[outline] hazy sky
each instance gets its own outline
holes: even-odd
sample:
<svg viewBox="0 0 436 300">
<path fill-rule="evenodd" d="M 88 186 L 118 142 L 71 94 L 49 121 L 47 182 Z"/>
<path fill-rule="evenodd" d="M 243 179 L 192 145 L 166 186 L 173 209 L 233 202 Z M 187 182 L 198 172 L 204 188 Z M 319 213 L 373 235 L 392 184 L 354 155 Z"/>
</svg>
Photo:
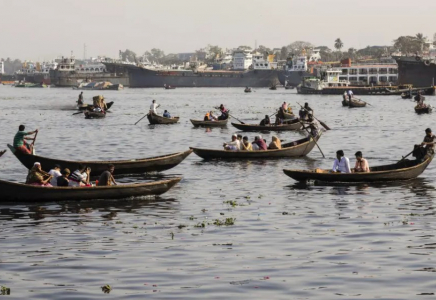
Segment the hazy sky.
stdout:
<svg viewBox="0 0 436 300">
<path fill-rule="evenodd" d="M 0 58 L 16 58 L 32 60 L 50 60 L 60 55 L 69 56 L 72 50 L 77 58 L 83 58 L 83 44 L 87 44 L 87 56 L 107 55 L 113 57 L 118 57 L 118 50 L 130 49 L 139 54 L 152 48 L 160 48 L 167 53 L 190 52 L 210 44 L 231 48 L 241 45 L 254 45 L 256 39 L 259 46 L 280 47 L 296 40 L 309 41 L 316 45 L 326 45 L 333 48 L 334 40 L 339 37 L 343 41 L 345 49 L 352 47 L 359 48 L 369 45 L 390 45 L 394 39 L 401 35 L 414 35 L 420 31 L 431 38 L 436 31 L 436 1 L 432 0 L 411 1 L 397 0 L 236 0 L 0 0 L 1 13 L 0 20 L 1 36 Z"/>
</svg>

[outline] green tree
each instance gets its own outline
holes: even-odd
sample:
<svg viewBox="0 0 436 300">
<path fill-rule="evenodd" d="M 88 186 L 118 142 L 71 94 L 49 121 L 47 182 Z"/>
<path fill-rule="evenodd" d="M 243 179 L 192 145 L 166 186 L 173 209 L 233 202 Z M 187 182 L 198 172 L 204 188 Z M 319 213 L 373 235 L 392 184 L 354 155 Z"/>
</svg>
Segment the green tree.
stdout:
<svg viewBox="0 0 436 300">
<path fill-rule="evenodd" d="M 424 46 L 426 42 L 427 38 L 428 37 L 426 37 L 421 33 L 417 33 L 415 36 L 417 42 L 420 46 L 420 50 L 422 51 L 424 50 Z"/>
<path fill-rule="evenodd" d="M 288 51 L 287 47 L 283 46 L 281 49 L 280 54 L 280 59 L 283 60 L 287 59 L 288 55 Z"/>
<path fill-rule="evenodd" d="M 132 62 L 136 61 L 136 53 L 128 49 L 124 50 L 126 51 L 121 51 L 120 49 L 120 56 L 123 61 L 128 61 Z"/>
</svg>

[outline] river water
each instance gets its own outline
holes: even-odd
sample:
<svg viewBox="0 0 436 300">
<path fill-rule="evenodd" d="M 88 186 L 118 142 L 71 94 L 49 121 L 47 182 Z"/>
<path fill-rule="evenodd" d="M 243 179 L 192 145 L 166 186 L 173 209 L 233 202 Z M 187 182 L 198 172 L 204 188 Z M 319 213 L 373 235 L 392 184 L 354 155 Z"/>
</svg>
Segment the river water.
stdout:
<svg viewBox="0 0 436 300">
<path fill-rule="evenodd" d="M 435 276 L 435 168 L 432 164 L 418 179 L 403 183 L 391 183 L 374 186 L 302 186 L 283 174 L 282 168 L 330 168 L 337 150 L 343 149 L 354 165 L 354 152 L 361 150 L 371 165 L 391 163 L 411 151 L 414 144 L 422 141 L 425 127 L 434 127 L 434 115 L 415 115 L 413 102 L 396 97 L 364 97 L 372 105 L 362 109 L 348 109 L 341 106 L 341 96 L 296 95 L 295 90 L 278 90 L 258 89 L 250 94 L 243 93 L 243 89 L 131 89 L 104 92 L 107 101 L 115 101 L 112 112 L 103 120 L 85 120 L 82 115 L 72 115 L 79 91 L 68 89 L 21 89 L 0 85 L 0 149 L 11 143 L 19 124 L 24 123 L 28 130 L 40 129 L 36 143 L 38 155 L 75 160 L 127 159 L 152 156 L 186 150 L 190 146 L 218 149 L 237 130 L 231 126 L 209 130 L 193 128 L 189 118 L 202 119 L 206 110 L 222 103 L 231 109 L 231 113 L 243 121 L 256 123 L 266 114 L 270 114 L 285 100 L 295 108 L 297 103 L 309 102 L 317 117 L 332 127 L 319 141 L 325 160 L 316 148 L 305 158 L 258 161 L 207 162 L 192 154 L 177 167 L 152 177 L 139 176 L 119 179 L 124 182 L 182 175 L 184 180 L 161 197 L 130 200 L 0 204 L 0 285 L 10 288 L 12 299 L 219 299 L 431 299 L 436 291 Z M 132 125 L 147 112 L 152 99 L 156 99 L 163 109 L 181 117 L 179 125 L 149 126 L 146 118 L 137 125 Z M 0 160 L 0 179 L 23 182 L 27 171 L 11 153 L 7 152 Z M 290 141 L 302 138 L 300 132 L 278 133 L 282 140 Z M 87 102 L 98 92 L 84 91 Z M 113 289 L 105 296 L 101 287 L 107 284 Z M 228 217 L 229 226 L 216 225 Z M 271 141 L 271 134 L 262 132 L 264 138 Z M 427 103 L 435 102 L 434 97 L 427 97 Z M 256 133 L 243 134 L 252 138 Z"/>
</svg>

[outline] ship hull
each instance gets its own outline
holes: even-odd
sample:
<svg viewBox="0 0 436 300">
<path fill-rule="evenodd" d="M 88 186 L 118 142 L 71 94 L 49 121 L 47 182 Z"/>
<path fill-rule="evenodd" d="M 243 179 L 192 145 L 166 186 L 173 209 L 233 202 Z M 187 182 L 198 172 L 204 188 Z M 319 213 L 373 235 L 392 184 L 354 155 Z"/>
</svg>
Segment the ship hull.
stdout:
<svg viewBox="0 0 436 300">
<path fill-rule="evenodd" d="M 434 86 L 436 79 L 436 65 L 434 62 L 423 59 L 419 57 L 394 56 L 393 58 L 395 59 L 398 65 L 398 81 L 399 85 L 406 85 L 410 84 L 414 87 L 423 87 Z"/>
<path fill-rule="evenodd" d="M 203 71 L 194 72 L 191 70 L 179 71 L 181 70 L 151 70 L 131 65 L 133 66 L 123 66 L 129 75 L 130 87 L 135 88 L 142 88 L 163 87 L 164 85 L 178 87 L 264 87 L 268 87 L 279 83 L 277 70 L 264 70 L 234 71 Z M 114 64 L 104 63 L 109 71 L 115 68 Z"/>
<path fill-rule="evenodd" d="M 293 86 L 295 87 L 299 85 L 302 81 L 303 77 L 311 76 L 315 76 L 314 75 L 306 71 L 292 71 L 280 70 L 282 71 L 278 71 L 278 79 L 284 87 L 286 83 L 289 86 Z"/>
<path fill-rule="evenodd" d="M 387 95 L 385 96 L 394 95 L 400 95 L 403 93 L 411 91 L 413 93 L 419 91 L 426 95 L 435 95 L 435 87 L 426 87 L 421 89 L 415 88 L 410 90 L 408 89 L 400 89 L 397 87 L 350 87 L 352 86 L 344 87 L 330 87 L 319 90 L 306 87 L 302 86 L 297 86 L 297 94 L 308 94 L 331 95 L 343 95 L 345 91 L 352 90 L 354 95 L 371 95 L 378 96 Z"/>
<path fill-rule="evenodd" d="M 124 86 L 129 86 L 129 78 L 126 74 L 104 73 L 76 73 L 75 71 L 71 72 L 62 71 L 54 70 L 50 70 L 50 81 L 52 85 L 59 87 L 72 87 L 77 86 L 83 81 L 91 81 L 96 82 L 107 81 L 113 84 L 121 84 Z"/>
</svg>

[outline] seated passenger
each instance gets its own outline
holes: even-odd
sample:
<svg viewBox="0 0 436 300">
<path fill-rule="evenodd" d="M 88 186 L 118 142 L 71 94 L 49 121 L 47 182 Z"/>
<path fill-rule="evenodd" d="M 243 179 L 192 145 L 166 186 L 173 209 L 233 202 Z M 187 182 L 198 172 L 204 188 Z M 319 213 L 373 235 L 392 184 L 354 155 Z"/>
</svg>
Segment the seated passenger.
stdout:
<svg viewBox="0 0 436 300">
<path fill-rule="evenodd" d="M 256 148 L 258 148 L 255 150 L 267 150 L 267 146 L 265 142 L 260 135 L 258 136 L 256 136 L 254 141 L 252 142 L 253 146 L 253 151 Z M 255 146 L 256 144 L 256 147 Z"/>
<path fill-rule="evenodd" d="M 66 168 L 61 172 L 62 176 L 58 177 L 57 180 L 57 186 L 60 187 L 67 187 L 69 186 L 69 182 L 68 178 L 70 174 L 70 170 L 67 168 Z"/>
<path fill-rule="evenodd" d="M 355 154 L 356 160 L 355 169 L 354 167 L 354 172 L 370 172 L 370 169 L 368 163 L 366 159 L 361 156 L 363 156 L 361 151 L 357 151 Z"/>
<path fill-rule="evenodd" d="M 166 109 L 163 114 L 163 117 L 170 118 L 171 118 L 171 115 L 170 114 Z"/>
<path fill-rule="evenodd" d="M 52 169 L 47 173 L 52 176 L 50 183 L 53 186 L 57 186 L 57 178 L 61 176 L 62 176 L 60 170 L 61 169 L 60 165 L 56 164 L 53 169 Z"/>
<path fill-rule="evenodd" d="M 280 139 L 276 136 L 272 136 L 272 141 L 269 145 L 268 149 L 281 149 L 282 147 L 281 148 L 281 143 Z"/>
<path fill-rule="evenodd" d="M 241 150 L 248 151 L 253 151 L 253 149 L 252 144 L 248 141 L 248 137 L 246 136 L 244 136 L 242 142 L 242 147 L 243 149 Z"/>
<path fill-rule="evenodd" d="M 271 124 L 270 119 L 271 118 L 267 115 L 265 115 L 265 118 L 261 120 L 260 125 L 261 126 L 267 126 Z"/>
<path fill-rule="evenodd" d="M 89 182 L 90 176 L 89 176 L 91 169 L 82 165 L 79 165 L 78 169 L 71 174 L 70 173 L 69 180 L 69 186 L 75 187 L 80 186 L 89 186 Z"/>
<path fill-rule="evenodd" d="M 100 177 L 98 182 L 98 186 L 106 186 L 117 185 L 113 176 L 114 169 L 114 165 L 113 164 L 109 164 L 108 167 L 108 169 L 102 173 Z"/>
<path fill-rule="evenodd" d="M 53 177 L 41 169 L 41 165 L 39 162 L 35 162 L 33 167 L 30 170 L 26 180 L 26 184 L 41 186 L 48 187 L 52 187 L 52 186 L 49 182 L 52 178 Z"/>
<path fill-rule="evenodd" d="M 204 121 L 211 121 L 210 114 L 210 112 L 207 112 L 204 117 Z"/>
<path fill-rule="evenodd" d="M 240 142 L 237 138 L 237 136 L 238 135 L 234 134 L 232 136 L 232 141 L 227 143 L 224 143 L 223 146 L 225 150 L 232 151 L 239 151 L 240 149 Z"/>
<path fill-rule="evenodd" d="M 336 172 L 343 173 L 351 173 L 350 165 L 349 160 L 348 158 L 344 156 L 344 154 L 343 150 L 338 150 L 336 153 L 336 157 L 337 157 L 334 162 L 333 169 L 332 167 L 332 172 L 338 173 Z"/>
</svg>

